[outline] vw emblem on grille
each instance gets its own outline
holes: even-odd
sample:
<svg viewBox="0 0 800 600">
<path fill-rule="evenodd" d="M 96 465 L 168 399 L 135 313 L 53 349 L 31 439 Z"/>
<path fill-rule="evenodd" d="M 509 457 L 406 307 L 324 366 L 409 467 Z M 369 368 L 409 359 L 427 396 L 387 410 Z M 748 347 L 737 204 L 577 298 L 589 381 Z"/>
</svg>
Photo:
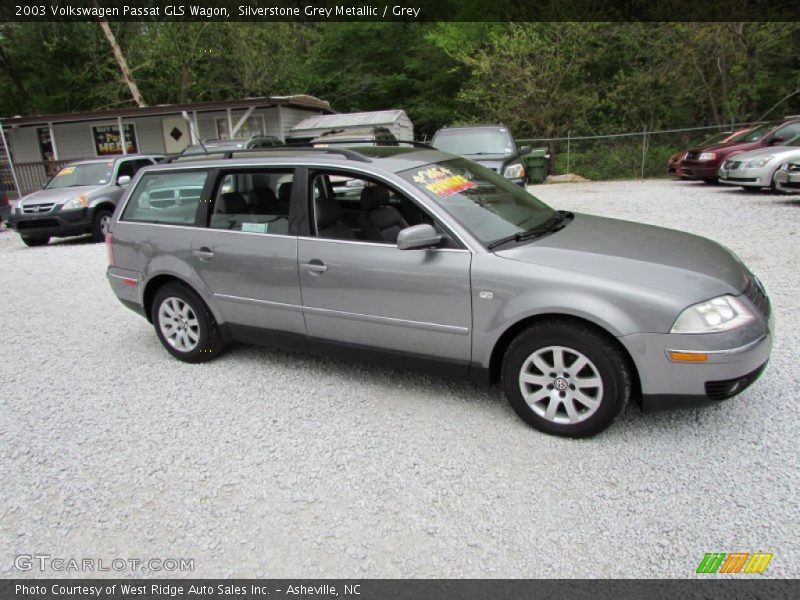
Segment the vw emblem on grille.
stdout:
<svg viewBox="0 0 800 600">
<path fill-rule="evenodd" d="M 36 205 L 37 206 L 33 206 L 32 209 L 33 212 L 39 212 L 40 210 L 40 206 Z"/>
</svg>

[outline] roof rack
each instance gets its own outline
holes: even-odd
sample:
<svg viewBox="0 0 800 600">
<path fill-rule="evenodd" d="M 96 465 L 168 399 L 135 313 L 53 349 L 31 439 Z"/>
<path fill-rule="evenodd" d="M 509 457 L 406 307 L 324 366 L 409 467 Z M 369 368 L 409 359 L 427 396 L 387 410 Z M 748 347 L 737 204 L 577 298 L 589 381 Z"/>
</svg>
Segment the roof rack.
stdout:
<svg viewBox="0 0 800 600">
<path fill-rule="evenodd" d="M 337 148 L 327 147 L 327 145 L 344 145 L 362 142 L 376 142 L 372 139 L 353 139 L 349 140 L 333 140 L 325 142 L 326 146 L 321 146 L 319 141 L 316 145 L 305 142 L 292 142 L 281 145 L 258 148 L 240 149 L 211 150 L 205 153 L 198 153 L 189 155 L 177 154 L 165 157 L 161 163 L 171 163 L 183 157 L 192 160 L 200 160 L 213 157 L 225 159 L 230 159 L 237 155 L 258 154 L 266 152 L 283 152 L 295 150 L 299 151 L 341 155 L 350 160 L 362 162 L 372 162 L 372 160 L 359 152 L 345 148 Z M 429 149 L 434 149 L 430 144 L 409 140 L 395 140 L 390 143 L 375 147 L 385 147 L 403 144 L 408 144 L 414 147 Z"/>
<path fill-rule="evenodd" d="M 309 151 L 324 154 L 336 154 L 344 156 L 348 159 L 363 162 L 373 162 L 368 158 L 361 154 L 351 150 L 345 149 L 317 148 L 299 145 L 295 147 L 288 145 L 283 145 L 279 146 L 271 146 L 259 148 L 243 149 L 212 150 L 204 154 L 203 153 L 189 154 L 191 155 L 178 154 L 167 156 L 161 163 L 171 163 L 182 158 L 188 159 L 193 161 L 198 160 L 217 158 L 218 159 L 230 159 L 235 156 L 251 154 L 262 154 L 266 152 L 283 152 L 295 150 L 300 151 Z"/>
</svg>

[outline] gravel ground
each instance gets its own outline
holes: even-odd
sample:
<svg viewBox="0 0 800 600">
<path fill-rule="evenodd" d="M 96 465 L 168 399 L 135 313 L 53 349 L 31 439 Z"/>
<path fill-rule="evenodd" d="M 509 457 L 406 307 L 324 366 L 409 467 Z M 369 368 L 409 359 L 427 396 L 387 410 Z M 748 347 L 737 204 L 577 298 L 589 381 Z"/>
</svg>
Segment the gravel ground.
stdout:
<svg viewBox="0 0 800 600">
<path fill-rule="evenodd" d="M 527 427 L 509 408 L 499 389 L 434 379 L 428 376 L 242 346 L 207 365 L 186 365 L 168 357 L 147 322 L 118 304 L 105 280 L 106 250 L 81 238 L 29 249 L 12 232 L 0 232 L 0 304 L 3 308 L 0 446 L 0 577 L 19 576 L 12 563 L 17 554 L 44 554 L 65 558 L 194 558 L 194 575 L 205 577 L 690 577 L 706 551 L 762 551 L 774 553 L 767 576 L 800 577 L 798 470 L 800 462 L 800 305 L 797 267 L 800 262 L 800 199 L 742 192 L 695 183 L 648 181 L 536 186 L 534 192 L 555 207 L 665 225 L 711 237 L 734 249 L 764 281 L 773 299 L 779 325 L 771 365 L 761 380 L 739 397 L 711 408 L 645 416 L 634 406 L 605 434 L 579 442 L 547 436 Z M 27 576 L 62 575 L 34 570 Z"/>
</svg>

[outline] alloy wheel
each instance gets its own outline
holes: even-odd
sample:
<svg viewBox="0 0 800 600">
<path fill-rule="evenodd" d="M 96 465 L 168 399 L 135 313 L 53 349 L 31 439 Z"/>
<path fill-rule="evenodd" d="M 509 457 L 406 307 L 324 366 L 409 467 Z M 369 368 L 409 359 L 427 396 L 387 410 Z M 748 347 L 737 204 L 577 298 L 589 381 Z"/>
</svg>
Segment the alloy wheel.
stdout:
<svg viewBox="0 0 800 600">
<path fill-rule="evenodd" d="M 549 421 L 560 424 L 574 424 L 584 421 L 593 415 L 600 406 L 603 396 L 603 382 L 595 363 L 579 351 L 563 346 L 549 346 L 536 351 L 527 358 L 520 369 L 519 384 L 524 400 L 537 415 Z"/>
<path fill-rule="evenodd" d="M 164 299 L 159 308 L 158 315 L 159 327 L 164 338 L 172 347 L 181 352 L 191 352 L 198 344 L 200 337 L 200 324 L 194 311 L 190 305 L 180 298 L 171 296 Z"/>
</svg>

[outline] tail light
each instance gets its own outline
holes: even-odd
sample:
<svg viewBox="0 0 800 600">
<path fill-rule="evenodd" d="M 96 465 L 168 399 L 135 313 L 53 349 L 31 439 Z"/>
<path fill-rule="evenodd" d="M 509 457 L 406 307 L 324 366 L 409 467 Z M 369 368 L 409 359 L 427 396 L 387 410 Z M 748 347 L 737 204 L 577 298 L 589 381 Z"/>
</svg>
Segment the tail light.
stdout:
<svg viewBox="0 0 800 600">
<path fill-rule="evenodd" d="M 113 237 L 111 233 L 105 233 L 105 242 L 109 264 L 109 266 L 115 266 L 115 263 L 113 251 Z"/>
</svg>

